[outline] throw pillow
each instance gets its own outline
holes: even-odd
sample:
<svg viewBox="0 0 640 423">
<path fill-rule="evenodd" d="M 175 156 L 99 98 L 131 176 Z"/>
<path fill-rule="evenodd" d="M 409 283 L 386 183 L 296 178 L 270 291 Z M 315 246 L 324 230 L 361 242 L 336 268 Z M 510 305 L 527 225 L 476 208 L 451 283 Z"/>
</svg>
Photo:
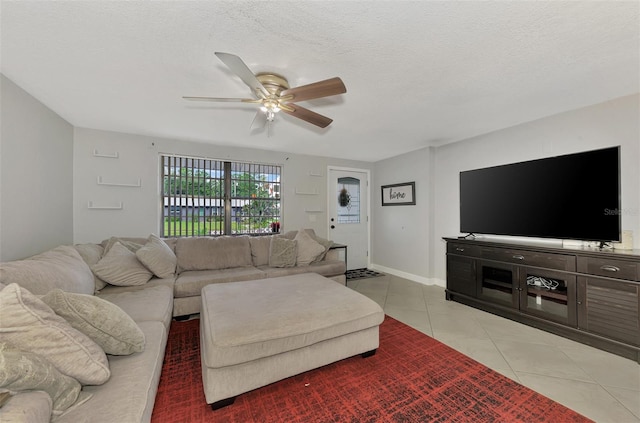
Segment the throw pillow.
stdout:
<svg viewBox="0 0 640 423">
<path fill-rule="evenodd" d="M 88 294 L 93 294 L 95 289 L 94 284 L 94 277 L 89 267 L 73 246 L 59 246 L 50 250 L 23 260 L 16 260 L 0 264 L 0 281 L 6 285 L 16 283 L 26 288 L 31 292 L 37 295 L 43 295 L 52 289 L 60 288 L 66 291 Z"/>
<path fill-rule="evenodd" d="M 251 266 L 252 262 L 250 241 L 248 236 L 222 236 L 220 237 L 180 237 L 176 244 L 176 254 L 178 258 L 178 267 L 180 272 L 186 270 L 213 270 Z"/>
<path fill-rule="evenodd" d="M 18 349 L 40 355 L 49 361 L 61 372 L 77 380 L 82 384 L 99 385 L 107 381 L 110 376 L 109 364 L 103 350 L 88 337 L 72 327 L 61 317 L 55 314 L 52 309 L 30 292 L 16 284 L 10 284 L 0 292 L 0 342 L 8 342 Z"/>
<path fill-rule="evenodd" d="M 144 265 L 155 275 L 160 278 L 169 278 L 174 276 L 177 262 L 177 258 L 175 254 L 165 242 L 157 236 L 151 233 L 146 244 L 135 252 L 136 256 L 140 262 Z"/>
<path fill-rule="evenodd" d="M 116 237 L 112 237 L 107 240 L 103 241 L 104 251 L 105 256 L 113 246 L 118 242 L 125 247 L 130 251 L 135 254 L 138 249 L 142 247 L 145 242 L 144 241 L 140 243 L 132 240 L 133 239 L 127 239 Z"/>
<path fill-rule="evenodd" d="M 140 263 L 135 254 L 128 249 L 119 242 L 116 242 L 99 262 L 92 267 L 93 272 L 101 278 L 110 284 L 118 286 L 127 286 L 142 285 L 149 281 L 152 276 L 152 274 L 144 265 Z"/>
<path fill-rule="evenodd" d="M 78 252 L 87 265 L 90 267 L 94 265 L 99 262 L 102 257 L 104 253 L 104 248 L 98 244 L 94 244 L 89 243 L 85 244 L 77 244 L 73 246 Z M 104 288 L 108 284 L 94 274 L 95 293 Z"/>
<path fill-rule="evenodd" d="M 46 423 L 52 420 L 53 402 L 49 394 L 41 390 L 35 390 L 33 391 L 23 391 L 13 395 L 0 406 L 0 421 L 5 422 L 25 423 L 38 422 Z M 2 394 L 0 390 L 0 397 Z"/>
<path fill-rule="evenodd" d="M 57 414 L 65 410 L 76 402 L 82 387 L 78 381 L 58 371 L 54 365 L 44 358 L 36 354 L 20 350 L 6 343 L 0 343 L 0 387 L 17 392 L 36 390 L 43 390 L 51 397 L 53 404 L 53 412 Z"/>
<path fill-rule="evenodd" d="M 289 267 L 293 267 L 296 265 L 297 251 L 297 241 L 275 236 L 271 238 L 270 247 L 269 266 L 282 268 Z"/>
<path fill-rule="evenodd" d="M 311 237 L 317 242 L 324 247 L 324 252 L 317 257 L 316 258 L 312 263 L 315 263 L 324 260 L 331 246 L 333 246 L 334 242 L 321 237 L 314 235 L 316 234 L 311 234 Z"/>
<path fill-rule="evenodd" d="M 307 266 L 319 256 L 325 252 L 325 248 L 317 242 L 304 230 L 300 230 L 294 239 L 297 243 L 297 257 L 296 262 L 297 266 Z"/>
<path fill-rule="evenodd" d="M 274 235 L 276 236 L 284 238 L 291 240 L 295 239 L 295 235 L 296 236 L 298 231 L 296 230 L 291 230 L 293 231 L 288 231 L 284 233 L 278 235 Z"/>
<path fill-rule="evenodd" d="M 145 338 L 142 331 L 131 317 L 116 305 L 98 297 L 87 295 L 68 293 L 57 289 L 50 292 L 41 298 L 57 315 L 62 317 L 73 327 L 86 335 L 102 348 L 106 354 L 117 355 L 126 355 L 143 351 L 145 346 Z"/>
<path fill-rule="evenodd" d="M 253 266 L 261 266 L 269 264 L 270 248 L 270 244 L 272 236 L 260 236 L 256 237 L 250 237 L 250 243 L 252 260 Z"/>
</svg>

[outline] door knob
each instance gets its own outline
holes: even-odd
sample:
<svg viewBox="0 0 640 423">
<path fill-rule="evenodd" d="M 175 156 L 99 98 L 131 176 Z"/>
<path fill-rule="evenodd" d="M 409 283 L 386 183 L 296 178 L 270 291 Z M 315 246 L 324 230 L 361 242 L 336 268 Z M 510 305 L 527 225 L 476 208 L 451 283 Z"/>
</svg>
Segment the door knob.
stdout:
<svg viewBox="0 0 640 423">
<path fill-rule="evenodd" d="M 330 225 L 331 229 L 335 229 L 335 225 L 331 225 L 331 227 Z"/>
</svg>

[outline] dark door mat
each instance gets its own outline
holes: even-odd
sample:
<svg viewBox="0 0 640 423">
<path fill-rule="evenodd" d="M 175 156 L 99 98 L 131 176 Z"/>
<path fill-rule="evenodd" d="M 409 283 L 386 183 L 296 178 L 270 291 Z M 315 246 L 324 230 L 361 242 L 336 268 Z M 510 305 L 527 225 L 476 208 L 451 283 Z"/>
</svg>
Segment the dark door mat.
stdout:
<svg viewBox="0 0 640 423">
<path fill-rule="evenodd" d="M 346 275 L 346 280 L 354 280 L 367 278 L 371 278 L 380 276 L 384 276 L 384 274 L 371 270 L 364 268 L 360 268 L 362 269 L 357 269 L 347 270 Z"/>
</svg>

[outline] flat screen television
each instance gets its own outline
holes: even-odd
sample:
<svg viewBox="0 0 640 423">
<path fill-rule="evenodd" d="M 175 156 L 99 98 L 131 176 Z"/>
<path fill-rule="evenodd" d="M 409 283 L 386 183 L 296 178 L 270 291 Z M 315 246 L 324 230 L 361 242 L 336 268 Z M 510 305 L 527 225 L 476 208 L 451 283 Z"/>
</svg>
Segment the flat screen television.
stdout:
<svg viewBox="0 0 640 423">
<path fill-rule="evenodd" d="M 621 224 L 620 209 L 620 146 L 487 168 L 460 172 L 460 229 L 461 233 L 503 235 L 595 241 L 620 241 Z"/>
</svg>

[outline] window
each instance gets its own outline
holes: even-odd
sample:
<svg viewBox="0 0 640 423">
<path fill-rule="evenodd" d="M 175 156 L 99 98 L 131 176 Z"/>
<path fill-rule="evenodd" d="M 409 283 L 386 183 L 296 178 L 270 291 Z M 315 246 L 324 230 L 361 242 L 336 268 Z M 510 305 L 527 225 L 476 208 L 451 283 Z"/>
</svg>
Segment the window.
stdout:
<svg viewBox="0 0 640 423">
<path fill-rule="evenodd" d="M 162 185 L 163 189 L 162 222 L 162 236 L 167 237 L 220 235 L 227 234 L 259 234 L 279 231 L 281 222 L 281 199 L 280 195 L 281 167 L 276 165 L 219 161 L 208 159 L 171 156 L 162 156 Z"/>
</svg>

